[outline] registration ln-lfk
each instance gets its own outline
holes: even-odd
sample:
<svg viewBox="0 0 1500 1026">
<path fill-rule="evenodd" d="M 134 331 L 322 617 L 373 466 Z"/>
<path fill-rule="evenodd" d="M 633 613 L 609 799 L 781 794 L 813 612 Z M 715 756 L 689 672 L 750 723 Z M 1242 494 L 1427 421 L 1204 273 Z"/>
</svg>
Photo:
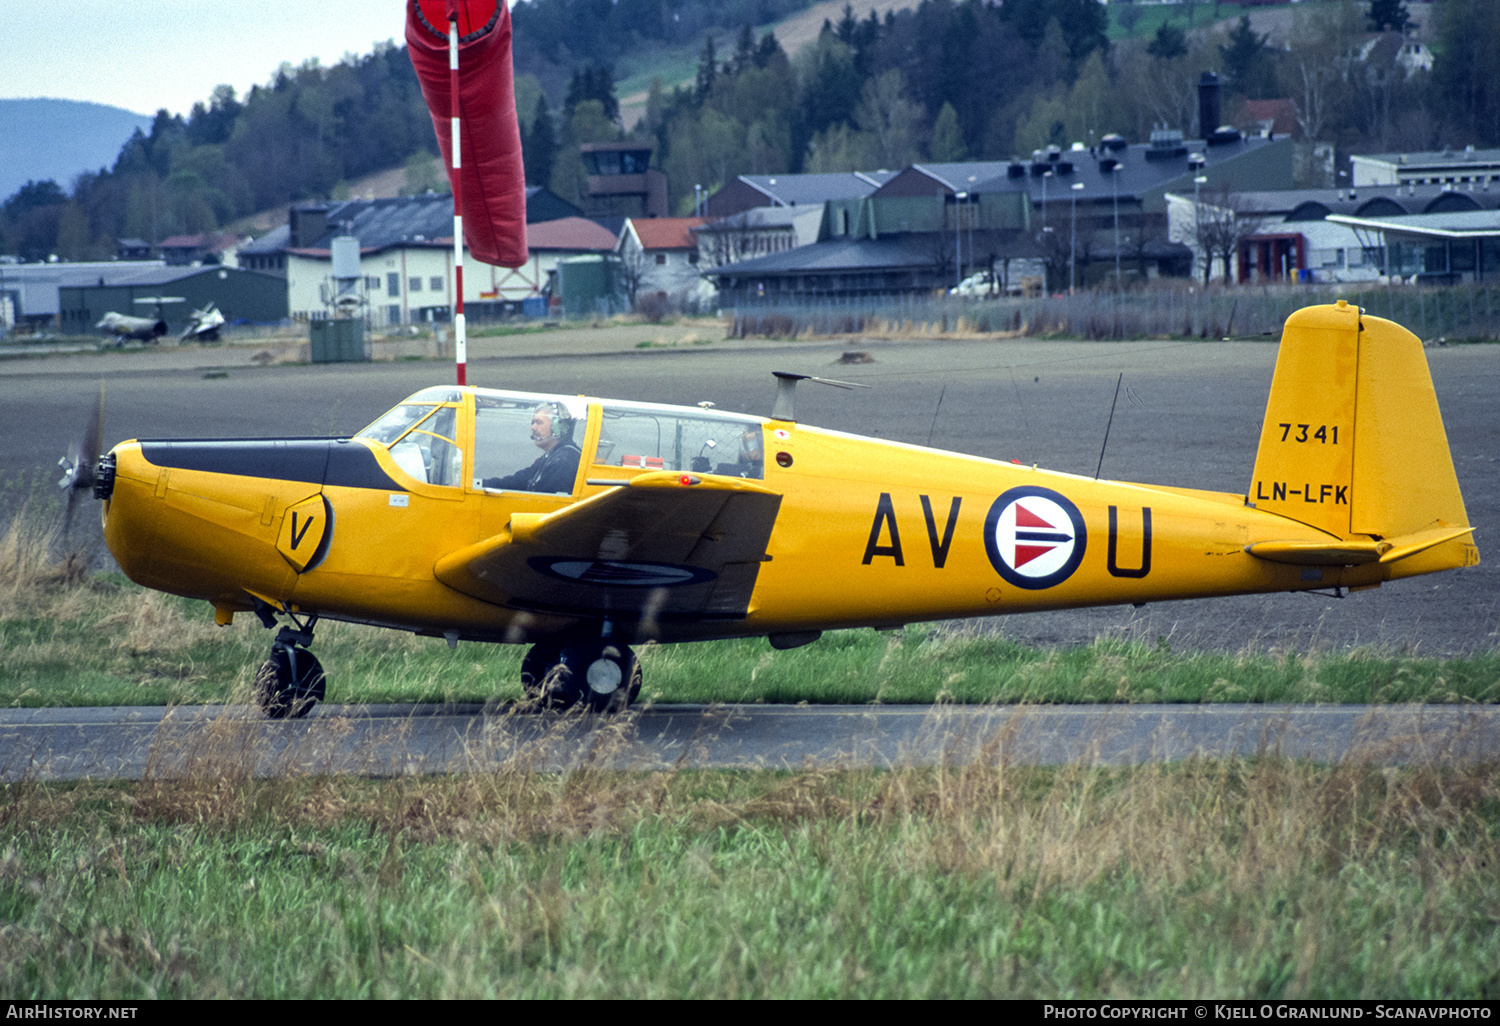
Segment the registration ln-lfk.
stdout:
<svg viewBox="0 0 1500 1026">
<path fill-rule="evenodd" d="M 125 573 L 144 586 L 210 602 L 221 625 L 245 611 L 280 629 L 258 677 L 258 699 L 270 715 L 300 714 L 325 693 L 323 670 L 307 648 L 320 618 L 352 621 L 456 640 L 529 644 L 521 675 L 529 693 L 554 705 L 622 709 L 641 686 L 633 644 L 765 635 L 779 649 L 812 642 L 825 630 L 1091 606 L 1284 591 L 1374 588 L 1395 579 L 1473 565 L 1478 560 L 1421 343 L 1404 328 L 1341 303 L 1301 310 L 1285 325 L 1254 466 L 1242 494 L 1100 480 L 821 429 L 796 422 L 787 401 L 767 418 L 689 407 L 455 387 L 422 390 L 353 438 L 221 441 L 127 440 L 74 478 L 103 498 L 104 538 Z M 567 428 L 580 456 L 566 493 L 494 487 L 532 462 L 538 411 Z"/>
</svg>

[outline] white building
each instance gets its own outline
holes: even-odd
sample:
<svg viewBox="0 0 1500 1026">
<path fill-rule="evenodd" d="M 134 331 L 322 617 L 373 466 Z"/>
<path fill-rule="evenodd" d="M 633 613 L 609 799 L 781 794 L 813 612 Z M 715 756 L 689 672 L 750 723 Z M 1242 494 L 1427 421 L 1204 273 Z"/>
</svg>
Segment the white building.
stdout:
<svg viewBox="0 0 1500 1026">
<path fill-rule="evenodd" d="M 1485 188 L 1500 187 L 1500 149 L 1478 149 L 1469 145 L 1460 151 L 1451 150 L 1405 153 L 1355 155 L 1350 158 L 1353 187 L 1408 185 L 1433 185 L 1462 190 L 1474 186 Z"/>
<path fill-rule="evenodd" d="M 824 214 L 824 204 L 800 207 L 756 207 L 710 221 L 693 230 L 698 243 L 700 266 L 706 269 L 764 256 L 817 242 Z"/>
<path fill-rule="evenodd" d="M 374 327 L 450 320 L 456 304 L 451 196 L 431 195 L 294 207 L 289 224 L 242 249 L 242 260 L 285 268 L 290 318 L 300 320 L 331 316 L 339 290 L 332 276 L 332 239 L 348 234 L 358 239 L 360 259 L 354 293 L 368 324 Z M 608 230 L 582 217 L 565 217 L 527 225 L 529 261 L 519 269 L 497 267 L 464 259 L 464 304 L 467 315 L 481 317 L 519 311 L 524 301 L 548 296 L 550 279 L 559 258 L 611 251 L 617 240 Z"/>
<path fill-rule="evenodd" d="M 1316 282 L 1354 282 L 1380 280 L 1384 275 L 1447 274 L 1447 265 L 1440 271 L 1425 267 L 1409 239 L 1406 255 L 1387 253 L 1386 224 L 1421 224 L 1424 217 L 1489 215 L 1491 225 L 1500 209 L 1500 189 L 1409 184 L 1343 189 L 1280 190 L 1239 193 L 1233 197 L 1237 209 L 1248 212 L 1249 226 L 1231 261 L 1231 277 L 1236 281 L 1292 279 Z M 1195 249 L 1197 273 L 1201 276 L 1203 255 L 1198 252 L 1194 218 L 1198 209 L 1211 209 L 1205 196 L 1200 208 L 1191 193 L 1167 195 L 1170 238 Z M 1218 281 L 1224 271 L 1218 257 L 1213 257 L 1212 277 Z M 1461 253 L 1455 260 L 1459 270 L 1469 270 Z"/>
<path fill-rule="evenodd" d="M 695 307 L 711 299 L 712 289 L 700 275 L 701 264 L 699 242 L 694 232 L 708 222 L 703 218 L 629 218 L 622 229 L 615 249 L 619 255 L 627 292 L 637 306 L 648 299 L 679 309 Z"/>
</svg>

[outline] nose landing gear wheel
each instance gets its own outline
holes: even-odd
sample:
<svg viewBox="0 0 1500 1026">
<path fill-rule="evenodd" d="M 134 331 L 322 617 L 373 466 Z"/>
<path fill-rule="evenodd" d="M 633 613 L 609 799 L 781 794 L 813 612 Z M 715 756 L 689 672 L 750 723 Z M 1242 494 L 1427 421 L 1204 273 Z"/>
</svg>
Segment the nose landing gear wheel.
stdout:
<svg viewBox="0 0 1500 1026">
<path fill-rule="evenodd" d="M 596 640 L 564 644 L 542 643 L 534 646 L 522 660 L 522 682 L 528 697 L 541 702 L 550 708 L 563 709 L 582 703 L 595 712 L 622 712 L 639 694 L 642 678 L 639 662 L 628 646 Z"/>
<path fill-rule="evenodd" d="M 270 719 L 303 718 L 325 694 L 326 678 L 319 660 L 303 647 L 279 639 L 272 646 L 271 656 L 258 668 L 253 686 L 256 702 Z"/>
</svg>

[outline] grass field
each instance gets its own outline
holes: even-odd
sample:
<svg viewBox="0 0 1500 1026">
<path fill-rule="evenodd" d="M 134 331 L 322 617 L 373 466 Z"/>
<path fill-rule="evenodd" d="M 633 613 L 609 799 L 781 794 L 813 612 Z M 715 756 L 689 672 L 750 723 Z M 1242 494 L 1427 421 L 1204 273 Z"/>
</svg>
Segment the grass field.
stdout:
<svg viewBox="0 0 1500 1026">
<path fill-rule="evenodd" d="M 1325 768 L 1265 760 L 1124 769 L 898 769 L 884 772 L 539 774 L 519 765 L 488 774 L 390 781 L 212 779 L 127 785 L 9 786 L 0 797 L 0 987 L 11 999 L 183 997 L 1222 997 L 1500 997 L 1500 794 L 1494 769 L 1385 771 L 1358 765 Z"/>
</svg>

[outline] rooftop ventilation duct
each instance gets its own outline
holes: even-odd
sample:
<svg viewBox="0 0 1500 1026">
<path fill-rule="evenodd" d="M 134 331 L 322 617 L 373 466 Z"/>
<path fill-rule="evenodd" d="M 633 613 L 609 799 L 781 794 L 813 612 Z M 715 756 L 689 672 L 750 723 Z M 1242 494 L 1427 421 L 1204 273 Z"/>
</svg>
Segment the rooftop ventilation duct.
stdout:
<svg viewBox="0 0 1500 1026">
<path fill-rule="evenodd" d="M 1207 139 L 1220 124 L 1220 87 L 1218 75 L 1210 71 L 1204 71 L 1198 82 L 1199 104 L 1199 132 L 1201 137 Z"/>
</svg>

